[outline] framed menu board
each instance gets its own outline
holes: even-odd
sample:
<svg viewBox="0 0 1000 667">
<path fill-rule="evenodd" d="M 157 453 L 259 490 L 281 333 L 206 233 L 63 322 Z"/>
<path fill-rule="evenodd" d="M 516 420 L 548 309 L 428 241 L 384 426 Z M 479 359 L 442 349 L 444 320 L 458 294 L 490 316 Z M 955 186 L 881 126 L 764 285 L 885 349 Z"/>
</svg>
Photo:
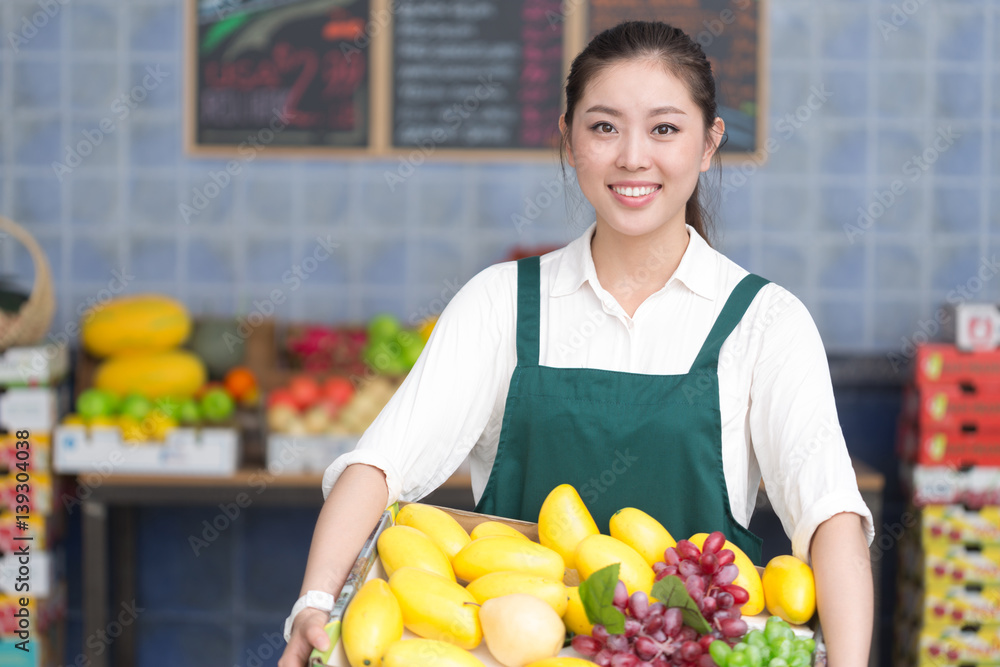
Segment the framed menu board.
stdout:
<svg viewBox="0 0 1000 667">
<path fill-rule="evenodd" d="M 731 135 L 724 152 L 749 152 L 761 145 L 761 57 L 761 8 L 757 0 L 187 0 L 185 136 L 189 154 L 229 156 L 268 148 L 266 155 L 373 156 L 407 155 L 418 149 L 426 156 L 482 159 L 543 157 L 551 160 L 559 141 L 558 120 L 563 105 L 562 88 L 571 61 L 593 34 L 626 18 L 652 18 L 676 23 L 703 44 L 719 77 L 720 110 Z"/>
</svg>

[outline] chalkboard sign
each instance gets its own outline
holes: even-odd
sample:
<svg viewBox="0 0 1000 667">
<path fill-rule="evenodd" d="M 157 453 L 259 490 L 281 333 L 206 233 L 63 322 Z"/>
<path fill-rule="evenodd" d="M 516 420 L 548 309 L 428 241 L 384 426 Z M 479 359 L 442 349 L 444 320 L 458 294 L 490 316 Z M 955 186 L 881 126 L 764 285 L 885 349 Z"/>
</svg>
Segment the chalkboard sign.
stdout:
<svg viewBox="0 0 1000 667">
<path fill-rule="evenodd" d="M 426 156 L 480 159 L 541 157 L 551 161 L 559 142 L 558 119 L 562 109 L 562 88 L 572 60 L 593 35 L 628 18 L 661 20 L 678 25 L 703 45 L 716 73 L 720 108 L 729 136 L 724 158 L 755 150 L 763 144 L 765 112 L 760 105 L 766 94 L 763 59 L 763 0 L 187 0 L 188 99 L 185 111 L 187 146 L 193 154 L 242 154 L 241 148 L 269 147 L 266 155 L 315 153 L 348 156 L 405 156 L 418 149 Z"/>
<path fill-rule="evenodd" d="M 194 86 L 194 144 L 258 147 L 273 146 L 313 146 L 366 147 L 368 143 L 370 61 L 364 36 L 370 10 L 368 0 L 198 0 Z"/>
<path fill-rule="evenodd" d="M 561 82 L 564 66 L 563 23 L 549 18 L 561 15 L 561 0 L 399 0 L 396 4 L 393 43 L 393 84 L 392 143 L 396 147 L 435 146 L 454 148 L 552 148 L 558 144 L 558 120 L 561 110 Z"/>
<path fill-rule="evenodd" d="M 722 153 L 751 152 L 760 147 L 766 119 L 759 102 L 767 98 L 763 93 L 763 40 L 758 38 L 762 18 L 761 3 L 757 0 L 590 0 L 589 33 L 590 37 L 625 20 L 659 20 L 680 28 L 700 44 L 711 62 L 716 81 L 719 116 L 725 121 L 728 138 Z"/>
</svg>

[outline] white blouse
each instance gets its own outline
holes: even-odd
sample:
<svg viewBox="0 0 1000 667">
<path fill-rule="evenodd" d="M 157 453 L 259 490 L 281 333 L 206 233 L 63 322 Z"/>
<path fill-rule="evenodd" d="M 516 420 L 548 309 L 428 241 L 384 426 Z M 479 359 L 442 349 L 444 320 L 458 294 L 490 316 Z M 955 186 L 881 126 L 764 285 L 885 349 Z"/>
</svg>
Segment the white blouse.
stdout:
<svg viewBox="0 0 1000 667">
<path fill-rule="evenodd" d="M 821 523 L 837 513 L 852 512 L 862 516 L 869 545 L 874 537 L 872 516 L 861 497 L 838 419 L 826 355 L 817 328 L 803 304 L 785 289 L 772 283 L 763 287 L 721 349 L 718 368 L 722 430 L 723 465 L 732 514 L 743 527 L 749 525 L 762 476 L 771 503 L 792 543 L 793 553 L 808 563 L 811 537 Z M 470 280 L 446 307 L 417 363 L 383 411 L 363 435 L 356 449 L 337 458 L 326 470 L 323 481 L 324 498 L 346 466 L 362 462 L 385 472 L 390 504 L 398 500 L 416 501 L 436 489 L 469 457 L 474 498 L 478 501 L 488 480 L 497 450 L 509 382 L 516 363 L 517 266 L 509 262 L 489 267 Z M 663 375 L 686 374 L 732 290 L 748 272 L 713 249 L 689 226 L 690 244 L 673 276 L 629 317 L 597 280 L 590 243 L 596 224 L 578 239 L 541 258 L 540 365 Z"/>
</svg>

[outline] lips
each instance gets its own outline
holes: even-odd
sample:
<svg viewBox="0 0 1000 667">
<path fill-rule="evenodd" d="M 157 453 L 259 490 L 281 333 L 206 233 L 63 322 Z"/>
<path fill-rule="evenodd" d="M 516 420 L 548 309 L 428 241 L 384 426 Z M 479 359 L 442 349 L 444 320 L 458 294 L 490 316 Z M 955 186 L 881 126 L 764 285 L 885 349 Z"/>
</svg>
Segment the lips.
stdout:
<svg viewBox="0 0 1000 667">
<path fill-rule="evenodd" d="M 658 184 L 646 183 L 621 183 L 608 186 L 615 199 L 624 205 L 630 207 L 640 207 L 645 205 L 651 201 L 662 190 L 662 186 Z"/>
</svg>

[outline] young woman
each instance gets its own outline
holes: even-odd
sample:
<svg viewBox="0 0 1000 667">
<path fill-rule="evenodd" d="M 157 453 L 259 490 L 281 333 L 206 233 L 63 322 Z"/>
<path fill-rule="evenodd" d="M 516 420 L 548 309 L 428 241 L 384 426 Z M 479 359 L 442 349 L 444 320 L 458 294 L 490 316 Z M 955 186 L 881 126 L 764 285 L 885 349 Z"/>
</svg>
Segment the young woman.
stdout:
<svg viewBox="0 0 1000 667">
<path fill-rule="evenodd" d="M 325 504 L 319 517 L 301 590 L 337 593 L 361 545 L 385 507 L 397 499 L 418 500 L 444 482 L 467 456 L 471 456 L 473 490 L 481 512 L 534 521 L 546 493 L 560 483 L 573 483 L 605 533 L 611 513 L 624 506 L 640 507 L 659 519 L 676 538 L 719 529 L 759 563 L 761 542 L 747 530 L 761 477 L 797 555 L 814 567 L 819 610 L 832 667 L 866 666 L 873 621 L 873 592 L 868 548 L 873 535 L 871 514 L 860 497 L 837 417 L 825 352 L 814 324 L 802 304 L 782 288 L 749 274 L 710 247 L 699 197 L 699 176 L 710 169 L 723 135 L 710 66 L 701 49 L 682 32 L 661 23 L 629 22 L 599 34 L 575 60 L 566 84 L 567 109 L 560 121 L 566 159 L 597 216 L 595 224 L 570 245 L 541 257 L 493 266 L 470 280 L 444 311 L 418 364 L 355 450 L 332 463 L 324 478 Z M 308 607 L 294 616 L 291 637 L 280 667 L 301 667 L 312 647 L 325 648 L 325 610 Z"/>
</svg>

